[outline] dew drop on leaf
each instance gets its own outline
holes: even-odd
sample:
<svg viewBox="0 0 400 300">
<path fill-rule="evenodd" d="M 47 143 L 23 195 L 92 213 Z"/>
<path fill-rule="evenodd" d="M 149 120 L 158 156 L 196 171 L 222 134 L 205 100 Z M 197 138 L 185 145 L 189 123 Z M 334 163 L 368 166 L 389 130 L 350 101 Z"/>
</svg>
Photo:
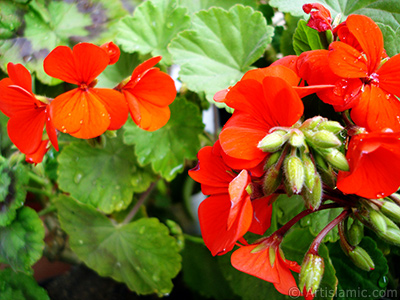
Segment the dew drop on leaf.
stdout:
<svg viewBox="0 0 400 300">
<path fill-rule="evenodd" d="M 378 286 L 382 288 L 385 288 L 386 287 L 388 283 L 388 279 L 387 276 L 383 276 L 379 279 L 378 284 Z"/>
<path fill-rule="evenodd" d="M 77 173 L 74 178 L 74 182 L 77 183 L 79 183 L 82 177 L 82 174 L 81 173 Z"/>
</svg>

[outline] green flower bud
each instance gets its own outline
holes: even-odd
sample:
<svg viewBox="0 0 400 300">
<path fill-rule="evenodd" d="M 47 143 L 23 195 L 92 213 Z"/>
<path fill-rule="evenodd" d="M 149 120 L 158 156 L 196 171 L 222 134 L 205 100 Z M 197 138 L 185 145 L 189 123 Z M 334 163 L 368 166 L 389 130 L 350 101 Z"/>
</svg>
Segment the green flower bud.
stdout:
<svg viewBox="0 0 400 300">
<path fill-rule="evenodd" d="M 362 248 L 358 246 L 356 246 L 353 250 L 348 252 L 347 254 L 354 264 L 361 269 L 365 271 L 370 271 L 374 269 L 375 267 L 374 263 L 369 254 Z"/>
<path fill-rule="evenodd" d="M 268 159 L 264 167 L 265 172 L 267 170 L 276 163 L 279 159 L 282 153 L 283 152 L 279 151 L 277 152 L 271 153 L 271 155 L 269 155 Z"/>
<path fill-rule="evenodd" d="M 397 226 L 397 228 L 393 228 L 391 227 L 387 229 L 386 232 L 376 232 L 378 236 L 388 243 L 398 246 L 400 246 L 400 230 Z"/>
<path fill-rule="evenodd" d="M 327 119 L 320 116 L 315 116 L 315 117 L 305 120 L 301 126 L 300 125 L 300 129 L 312 130 L 316 128 L 320 123 Z"/>
<path fill-rule="evenodd" d="M 392 202 L 386 201 L 384 201 L 382 206 L 380 207 L 380 211 L 385 215 L 395 222 L 398 223 L 400 223 L 400 207 L 396 204 Z"/>
<path fill-rule="evenodd" d="M 369 212 L 369 219 L 371 224 L 374 228 L 376 232 L 378 232 L 385 233 L 387 230 L 387 223 L 383 215 L 380 213 L 372 209 Z"/>
<path fill-rule="evenodd" d="M 299 194 L 301 191 L 304 183 L 305 177 L 304 167 L 302 162 L 300 158 L 296 156 L 289 156 L 285 158 L 284 165 L 285 176 L 287 181 L 288 185 L 293 192 L 295 194 Z"/>
<path fill-rule="evenodd" d="M 314 184 L 315 183 L 316 169 L 314 164 L 308 154 L 304 154 L 303 153 L 302 158 L 305 174 L 305 181 L 304 183 L 305 185 L 310 191 L 313 190 Z"/>
<path fill-rule="evenodd" d="M 287 132 L 281 130 L 277 130 L 267 135 L 259 142 L 258 147 L 258 148 L 264 152 L 275 152 L 280 149 L 287 140 L 288 139 Z"/>
<path fill-rule="evenodd" d="M 305 138 L 303 133 L 298 131 L 292 131 L 290 135 L 289 142 L 291 146 L 298 148 L 304 145 Z"/>
<path fill-rule="evenodd" d="M 319 124 L 321 125 L 318 126 L 318 130 L 325 130 L 330 132 L 336 135 L 337 134 L 345 128 L 338 122 L 334 121 L 325 121 Z"/>
<path fill-rule="evenodd" d="M 325 130 L 321 130 L 311 134 L 307 135 L 307 140 L 309 140 L 314 146 L 322 148 L 326 148 L 339 147 L 342 143 L 337 137 L 335 134 L 329 131 Z"/>
<path fill-rule="evenodd" d="M 303 188 L 302 195 L 305 202 L 305 206 L 308 208 L 315 210 L 320 206 L 322 198 L 323 192 L 322 184 L 320 176 L 317 173 L 314 178 L 315 182 L 314 181 L 313 189 L 309 190 L 307 187 Z"/>
<path fill-rule="evenodd" d="M 346 158 L 343 153 L 338 150 L 334 148 L 319 148 L 318 151 L 324 158 L 327 162 L 331 164 L 333 167 L 343 171 L 349 171 L 349 166 Z"/>
<path fill-rule="evenodd" d="M 354 219 L 354 220 L 347 232 L 347 235 L 349 243 L 353 246 L 355 246 L 359 244 L 364 236 L 364 225 L 358 219 Z"/>
<path fill-rule="evenodd" d="M 280 185 L 282 180 L 282 173 L 281 169 L 279 169 L 275 168 L 275 164 L 274 166 L 270 167 L 266 173 L 265 176 L 264 180 L 263 189 L 265 196 L 267 196 L 273 194 Z"/>
<path fill-rule="evenodd" d="M 317 289 L 318 289 L 323 276 L 324 270 L 324 263 L 323 258 L 315 254 L 307 253 L 303 261 L 299 277 L 299 289 L 302 291 L 310 292 L 314 295 Z"/>
</svg>

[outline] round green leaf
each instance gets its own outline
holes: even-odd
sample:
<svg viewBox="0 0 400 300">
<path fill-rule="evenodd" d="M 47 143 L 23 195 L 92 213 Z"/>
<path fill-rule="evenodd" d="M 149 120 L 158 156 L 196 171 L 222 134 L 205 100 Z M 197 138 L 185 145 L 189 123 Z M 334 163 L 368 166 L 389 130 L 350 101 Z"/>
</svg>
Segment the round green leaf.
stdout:
<svg viewBox="0 0 400 300">
<path fill-rule="evenodd" d="M 17 215 L 12 223 L 5 227 L 0 227 L 0 261 L 8 264 L 16 271 L 21 271 L 27 273 L 31 273 L 32 271 L 31 266 L 41 257 L 44 247 L 44 238 L 45 234 L 42 222 L 35 211 L 32 208 L 24 207 L 17 211 Z"/>
<path fill-rule="evenodd" d="M 170 105 L 171 113 L 171 117 L 168 123 L 163 127 L 153 132 L 144 131 L 137 126 L 132 122 L 127 122 L 125 129 L 124 140 L 126 144 L 135 145 L 135 153 L 141 165 L 146 165 L 150 163 L 155 173 L 159 174 L 170 182 L 178 173 L 183 171 L 185 159 L 195 159 L 197 152 L 200 147 L 199 135 L 203 132 L 203 125 L 200 112 L 196 106 L 182 98 L 178 98 Z"/>
<path fill-rule="evenodd" d="M 125 209 L 131 202 L 135 188 L 134 183 L 137 182 L 137 178 L 146 178 L 146 181 L 139 182 L 141 185 L 138 190 L 143 192 L 149 185 L 152 177 L 142 174 L 144 171 L 137 166 L 132 147 L 124 145 L 119 137 L 106 140 L 106 145 L 104 148 L 96 147 L 92 147 L 85 141 L 80 141 L 72 143 L 64 148 L 58 157 L 59 166 L 58 173 L 58 182 L 61 189 L 68 192 L 80 202 L 89 204 L 97 208 L 106 213 Z"/>
<path fill-rule="evenodd" d="M 168 228 L 155 218 L 141 219 L 125 225 L 115 225 L 105 216 L 90 206 L 81 204 L 66 196 L 62 196 L 55 201 L 61 226 L 70 236 L 70 245 L 73 251 L 91 268 L 96 271 L 102 276 L 108 276 L 118 281 L 123 282 L 132 290 L 139 294 L 147 294 L 156 293 L 160 295 L 168 294 L 172 289 L 173 285 L 171 279 L 177 275 L 181 267 L 181 258 L 179 254 L 179 248 L 175 239 L 169 235 Z"/>
<path fill-rule="evenodd" d="M 245 6 L 250 6 L 255 9 L 257 8 L 257 1 L 253 0 L 243 0 L 239 1 L 235 0 L 201 0 L 197 1 L 189 0 L 178 0 L 179 5 L 182 6 L 186 7 L 191 14 L 192 14 L 201 10 L 206 10 L 214 6 L 219 7 L 220 7 L 227 10 L 229 9 L 236 4 L 240 3 L 241 4 Z M 160 0 L 158 1 L 162 1 L 164 0 Z"/>
<path fill-rule="evenodd" d="M 271 42 L 274 28 L 266 25 L 266 20 L 260 12 L 256 12 L 250 7 L 245 7 L 237 4 L 228 11 L 215 7 L 205 11 L 201 11 L 195 14 L 192 19 L 192 28 L 181 33 L 171 42 L 169 49 L 173 57 L 173 61 L 181 67 L 179 75 L 181 80 L 187 84 L 188 88 L 196 92 L 205 92 L 208 100 L 212 101 L 213 95 L 220 90 L 227 88 L 236 83 L 249 68 L 263 53 L 267 45 Z"/>
</svg>

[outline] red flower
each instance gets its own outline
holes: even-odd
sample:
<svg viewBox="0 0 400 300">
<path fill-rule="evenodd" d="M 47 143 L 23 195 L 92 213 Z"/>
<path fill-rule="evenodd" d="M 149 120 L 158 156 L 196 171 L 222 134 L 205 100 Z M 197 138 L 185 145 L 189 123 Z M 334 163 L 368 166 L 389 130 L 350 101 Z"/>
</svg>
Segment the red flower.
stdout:
<svg viewBox="0 0 400 300">
<path fill-rule="evenodd" d="M 269 228 L 272 208 L 269 204 L 269 197 L 251 200 L 249 195 L 247 194 L 246 189 L 250 182 L 250 177 L 247 171 L 244 170 L 238 175 L 227 166 L 223 161 L 219 153 L 220 149 L 217 141 L 215 148 L 208 146 L 201 149 L 198 154 L 199 162 L 196 168 L 189 171 L 189 175 L 195 180 L 201 183 L 203 193 L 210 196 L 201 203 L 198 211 L 200 224 L 203 238 L 206 245 L 210 250 L 213 255 L 221 255 L 231 250 L 237 241 L 248 231 L 258 234 L 262 234 Z"/>
<path fill-rule="evenodd" d="M 148 131 L 154 131 L 164 126 L 168 121 L 170 117 L 170 110 L 168 106 L 172 103 L 176 96 L 176 90 L 173 79 L 167 74 L 154 67 L 161 59 L 160 55 L 144 62 L 135 68 L 129 81 L 120 85 L 117 89 L 122 91 L 128 104 L 131 116 L 135 123 L 141 128 Z"/>
<path fill-rule="evenodd" d="M 300 271 L 300 266 L 294 261 L 290 261 L 285 259 L 280 248 L 281 238 L 275 235 L 273 235 L 259 241 L 254 244 L 246 246 L 243 246 L 232 254 L 231 259 L 232 266 L 241 271 L 269 282 L 273 283 L 276 289 L 283 294 L 297 297 L 301 295 L 300 290 L 298 290 L 296 282 L 291 272 L 292 271 L 299 273 Z"/>
<path fill-rule="evenodd" d="M 100 46 L 100 48 L 101 48 L 106 51 L 106 52 L 109 57 L 109 65 L 115 64 L 118 60 L 120 56 L 120 51 L 119 47 L 112 42 L 108 42 Z"/>
<path fill-rule="evenodd" d="M 310 3 L 308 4 L 304 4 L 302 8 L 305 13 L 310 14 L 310 18 L 307 24 L 307 26 L 317 30 L 317 31 L 322 32 L 329 30 L 333 30 L 331 25 L 332 21 L 332 18 L 329 10 L 327 9 L 322 5 L 317 3 Z"/>
<path fill-rule="evenodd" d="M 31 88 L 32 84 L 31 76 L 28 70 L 21 64 L 8 63 L 7 67 L 9 77 L 0 81 L 0 109 L 6 116 L 10 117 L 7 128 L 10 139 L 20 151 L 26 154 L 33 154 L 38 150 L 42 143 L 43 130 L 46 124 L 46 131 L 51 142 L 58 152 L 58 145 L 56 132 L 48 111 L 48 104 L 38 100 L 38 97 L 34 95 Z"/>
<path fill-rule="evenodd" d="M 372 199 L 385 197 L 397 191 L 400 185 L 400 132 L 372 132 L 355 135 L 351 138 L 348 150 L 346 156 L 348 160 L 350 168 L 349 172 L 340 171 L 338 175 L 337 186 L 342 192 L 349 194 L 356 194 L 363 197 Z"/>
<path fill-rule="evenodd" d="M 114 130 L 118 129 L 126 122 L 128 111 L 123 95 L 117 91 L 109 89 L 94 88 L 96 82 L 95 78 L 106 68 L 110 61 L 108 53 L 101 48 L 93 44 L 83 43 L 74 46 L 73 50 L 65 46 L 58 46 L 44 59 L 44 70 L 48 75 L 79 86 L 77 88 L 60 95 L 53 100 L 50 105 L 50 114 L 56 128 L 75 137 L 87 139 L 99 136 L 107 130 Z"/>
<path fill-rule="evenodd" d="M 35 153 L 26 154 L 26 158 L 25 159 L 28 163 L 35 164 L 41 163 L 45 154 L 49 150 L 48 145 L 49 140 L 42 140 L 38 148 Z"/>
<path fill-rule="evenodd" d="M 244 79 L 238 82 L 235 86 L 231 88 L 227 94 L 224 102 L 229 106 L 235 109 L 234 113 L 222 130 L 220 136 L 220 141 L 223 151 L 229 156 L 243 161 L 241 169 L 248 169 L 256 166 L 262 162 L 268 154 L 258 148 L 258 143 L 268 134 L 270 129 L 277 126 L 284 126 L 289 127 L 295 124 L 299 120 L 303 113 L 303 104 L 300 98 L 293 88 L 283 79 L 276 77 L 264 77 L 262 82 L 255 79 Z"/>
<path fill-rule="evenodd" d="M 400 63 L 400 55 L 395 56 L 385 62 L 381 59 L 386 56 L 383 46 L 383 37 L 379 28 L 369 17 L 358 15 L 352 15 L 336 30 L 342 41 L 332 43 L 329 48 L 329 54 L 327 50 L 310 51 L 301 55 L 298 62 L 299 74 L 310 84 L 330 83 L 336 85 L 329 96 L 328 91 L 318 94 L 323 101 L 335 105 L 335 109 L 339 111 L 351 108 L 351 117 L 356 124 L 366 128 L 370 131 L 379 130 L 386 128 L 391 128 L 396 131 L 400 131 L 400 103 L 396 97 L 400 95 Z M 327 70 L 328 65 L 332 71 Z"/>
</svg>

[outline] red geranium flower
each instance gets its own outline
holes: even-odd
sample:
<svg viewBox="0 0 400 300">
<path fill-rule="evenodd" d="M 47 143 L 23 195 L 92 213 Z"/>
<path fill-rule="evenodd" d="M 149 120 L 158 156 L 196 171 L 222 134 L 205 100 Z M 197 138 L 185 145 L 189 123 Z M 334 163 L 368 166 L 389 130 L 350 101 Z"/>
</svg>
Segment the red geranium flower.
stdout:
<svg viewBox="0 0 400 300">
<path fill-rule="evenodd" d="M 95 78 L 106 68 L 110 61 L 110 57 L 106 51 L 96 45 L 87 43 L 83 43 L 75 45 L 73 50 L 65 46 L 58 46 L 44 59 L 44 70 L 48 75 L 79 86 L 77 88 L 60 95 L 53 100 L 50 105 L 50 114 L 56 128 L 75 137 L 87 139 L 99 136 L 107 130 L 114 130 L 118 129 L 126 122 L 128 113 L 127 105 L 122 94 L 115 90 L 109 89 L 94 88 L 96 82 Z"/>
<path fill-rule="evenodd" d="M 232 254 L 231 259 L 232 266 L 241 271 L 269 282 L 273 283 L 276 289 L 283 294 L 292 296 L 299 296 L 301 295 L 291 271 L 299 273 L 300 271 L 300 267 L 297 262 L 286 260 L 280 248 L 281 238 L 276 235 L 271 236 L 263 239 L 251 245 L 242 246 Z"/>
<path fill-rule="evenodd" d="M 351 108 L 351 116 L 354 122 L 370 131 L 379 130 L 386 128 L 391 128 L 396 131 L 400 131 L 400 103 L 396 97 L 400 95 L 400 81 L 400 55 L 396 55 L 385 62 L 382 58 L 387 59 L 383 46 L 383 37 L 379 28 L 369 17 L 358 15 L 352 15 L 338 28 L 337 33 L 341 41 L 330 44 L 329 51 L 321 50 L 305 52 L 299 57 L 298 64 L 299 74 L 310 84 L 336 84 L 333 89 L 317 93 L 324 102 L 334 105 L 337 111 L 342 111 Z"/>
<path fill-rule="evenodd" d="M 317 30 L 317 31 L 322 32 L 329 30 L 333 30 L 331 25 L 332 21 L 332 18 L 329 10 L 327 9 L 322 5 L 317 3 L 310 3 L 308 4 L 304 4 L 302 8 L 305 13 L 310 14 L 310 18 L 307 24 L 307 26 Z"/>
<path fill-rule="evenodd" d="M 372 132 L 355 135 L 351 139 L 346 156 L 349 162 L 350 172 L 340 171 L 338 175 L 337 186 L 342 192 L 349 194 L 356 194 L 363 197 L 372 199 L 385 197 L 397 191 L 400 185 L 400 132 Z"/>
<path fill-rule="evenodd" d="M 29 71 L 21 64 L 8 63 L 7 67 L 9 77 L 0 81 L 0 109 L 6 116 L 10 117 L 7 128 L 10 139 L 22 153 L 29 154 L 33 154 L 38 150 L 42 143 L 43 130 L 46 124 L 46 131 L 51 142 L 58 152 L 58 145 L 56 132 L 48 111 L 48 104 L 38 100 L 38 98 L 46 102 L 46 98 L 35 96 L 32 91 L 32 80 Z"/>
<path fill-rule="evenodd" d="M 215 148 L 208 146 L 201 149 L 198 154 L 199 162 L 196 168 L 189 171 L 189 175 L 195 180 L 201 183 L 203 193 L 210 196 L 201 203 L 198 211 L 200 224 L 203 238 L 206 245 L 210 250 L 213 255 L 221 255 L 231 250 L 237 241 L 248 231 L 258 234 L 262 234 L 269 228 L 272 208 L 269 204 L 269 197 L 251 200 L 246 190 L 251 180 L 249 173 L 244 170 L 238 175 L 224 163 L 219 153 L 220 149 L 217 141 Z"/>
<path fill-rule="evenodd" d="M 172 103 L 176 96 L 176 89 L 173 79 L 167 74 L 154 67 L 162 58 L 158 56 L 146 61 L 136 67 L 128 81 L 121 84 L 116 88 L 123 93 L 128 104 L 129 110 L 133 120 L 141 128 L 148 131 L 154 131 L 164 126 L 168 121 L 170 117 L 170 110 L 168 106 Z"/>
<path fill-rule="evenodd" d="M 243 161 L 241 169 L 248 169 L 256 166 L 264 160 L 268 154 L 258 148 L 258 143 L 268 134 L 270 129 L 274 127 L 281 126 L 289 127 L 295 124 L 301 117 L 304 109 L 303 104 L 299 96 L 293 88 L 283 79 L 276 77 L 264 77 L 262 81 L 254 79 L 244 79 L 238 82 L 235 86 L 231 88 L 227 94 L 224 102 L 229 106 L 235 109 L 234 113 L 222 130 L 220 134 L 220 141 L 223 151 L 229 156 Z"/>
</svg>

